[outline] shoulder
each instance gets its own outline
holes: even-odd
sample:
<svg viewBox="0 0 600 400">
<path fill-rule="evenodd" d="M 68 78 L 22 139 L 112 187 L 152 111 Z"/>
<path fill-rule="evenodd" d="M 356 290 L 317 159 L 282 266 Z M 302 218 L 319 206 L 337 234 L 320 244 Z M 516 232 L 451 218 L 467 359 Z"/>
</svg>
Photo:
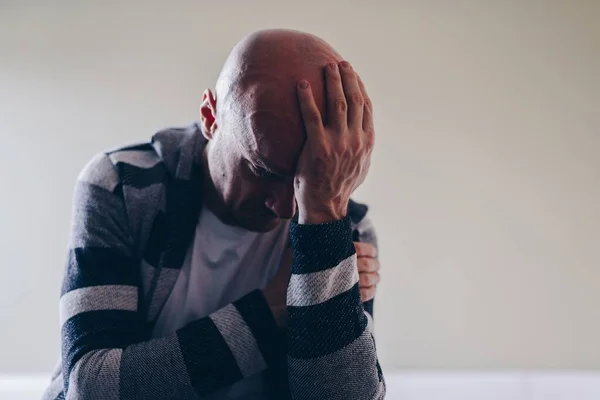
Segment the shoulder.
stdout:
<svg viewBox="0 0 600 400">
<path fill-rule="evenodd" d="M 95 155 L 89 160 L 80 172 L 77 178 L 77 183 L 86 183 L 92 185 L 97 186 L 110 192 L 113 192 L 120 182 L 120 180 L 116 169 L 106 153 L 102 152 Z"/>
<path fill-rule="evenodd" d="M 161 182 L 165 179 L 166 172 L 158 154 L 150 142 L 124 146 L 95 154 L 88 162 L 81 171 L 78 176 L 78 182 L 85 182 L 105 189 L 112 192 L 123 184 L 136 187 L 142 187 L 150 185 L 154 183 Z"/>
</svg>

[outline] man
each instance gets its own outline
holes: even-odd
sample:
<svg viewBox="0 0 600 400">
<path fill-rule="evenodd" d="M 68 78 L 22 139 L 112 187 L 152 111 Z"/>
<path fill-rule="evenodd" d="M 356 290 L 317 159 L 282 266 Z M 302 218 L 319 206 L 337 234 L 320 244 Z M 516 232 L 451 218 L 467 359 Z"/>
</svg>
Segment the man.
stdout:
<svg viewBox="0 0 600 400">
<path fill-rule="evenodd" d="M 121 399 L 284 399 L 383 399 L 386 387 L 376 354 L 371 320 L 372 300 L 378 280 L 374 230 L 365 215 L 367 207 L 350 201 L 350 195 L 365 178 L 374 141 L 371 104 L 362 83 L 350 65 L 320 38 L 295 31 L 269 30 L 248 35 L 232 50 L 217 81 L 216 96 L 207 89 L 201 107 L 201 122 L 185 129 L 171 129 L 157 133 L 151 143 L 128 147 L 96 156 L 81 173 L 75 191 L 73 229 L 60 303 L 63 359 L 44 398 Z"/>
</svg>

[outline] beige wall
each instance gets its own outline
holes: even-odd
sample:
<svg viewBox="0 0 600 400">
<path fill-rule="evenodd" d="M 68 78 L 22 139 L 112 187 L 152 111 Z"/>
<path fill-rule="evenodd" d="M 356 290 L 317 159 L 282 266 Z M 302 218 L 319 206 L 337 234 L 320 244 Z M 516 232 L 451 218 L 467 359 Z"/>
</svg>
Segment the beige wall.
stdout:
<svg viewBox="0 0 600 400">
<path fill-rule="evenodd" d="M 145 139 L 162 126 L 188 123 L 196 117 L 202 89 L 211 85 L 230 47 L 246 32 L 265 27 L 292 27 L 324 36 L 361 72 L 375 104 L 377 141 L 371 174 L 356 196 L 371 205 L 373 218 L 379 230 L 384 273 L 376 308 L 379 353 L 385 368 L 600 368 L 600 1 L 328 1 L 253 1 L 140 2 L 56 2 L 0 1 L 0 169 L 2 176 L 0 203 L 1 276 L 0 287 L 0 372 L 49 372 L 59 351 L 58 298 L 69 225 L 72 186 L 78 171 L 93 153 L 119 144 Z"/>
</svg>

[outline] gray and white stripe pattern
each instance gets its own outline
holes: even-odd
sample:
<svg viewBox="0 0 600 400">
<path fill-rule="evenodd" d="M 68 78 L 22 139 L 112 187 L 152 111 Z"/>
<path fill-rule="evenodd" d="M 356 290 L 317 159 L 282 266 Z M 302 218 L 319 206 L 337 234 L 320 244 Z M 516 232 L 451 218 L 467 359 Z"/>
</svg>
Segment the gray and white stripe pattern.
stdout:
<svg viewBox="0 0 600 400">
<path fill-rule="evenodd" d="M 241 315 L 233 304 L 230 304 L 209 316 L 227 343 L 236 360 L 241 372 L 244 377 L 249 377 L 265 369 L 267 365 L 263 358 L 257 343 L 252 333 Z"/>
<path fill-rule="evenodd" d="M 360 399 L 383 400 L 385 393 L 385 383 L 379 381 L 376 368 L 362 368 L 362 361 L 376 359 L 376 352 L 371 335 L 368 331 L 364 331 L 361 336 L 347 346 L 335 352 L 319 358 L 303 359 L 288 357 L 289 368 L 295 372 L 290 375 L 290 385 L 299 389 L 293 394 L 299 399 L 341 399 L 340 392 L 361 394 Z M 323 380 L 323 371 L 330 371 L 332 365 L 342 365 L 346 367 L 336 369 L 335 374 L 326 378 L 330 385 L 313 386 L 305 382 L 318 382 Z"/>
<path fill-rule="evenodd" d="M 357 258 L 355 253 L 353 255 L 341 261 L 336 267 L 316 272 L 301 274 L 292 274 L 288 288 L 287 301 L 287 306 L 309 306 L 322 303 L 338 295 L 351 289 L 359 280 L 359 276 L 357 268 Z"/>
<path fill-rule="evenodd" d="M 153 167 L 160 163 L 161 161 L 156 152 L 152 151 L 126 150 L 110 152 L 108 156 L 114 165 L 120 162 L 135 166 L 139 168 L 143 168 L 148 169 Z"/>
<path fill-rule="evenodd" d="M 108 310 L 137 311 L 138 301 L 138 289 L 132 286 L 116 285 L 101 285 L 81 288 L 70 291 L 62 296 L 59 303 L 60 326 L 62 327 L 67 320 L 81 313 L 92 311 Z"/>
</svg>

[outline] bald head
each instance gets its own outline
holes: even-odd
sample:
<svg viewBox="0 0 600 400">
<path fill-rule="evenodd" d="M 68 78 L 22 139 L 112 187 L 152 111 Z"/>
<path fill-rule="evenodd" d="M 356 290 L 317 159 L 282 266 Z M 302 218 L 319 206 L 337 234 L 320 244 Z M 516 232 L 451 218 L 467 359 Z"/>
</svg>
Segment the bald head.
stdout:
<svg viewBox="0 0 600 400">
<path fill-rule="evenodd" d="M 250 151 L 263 152 L 269 150 L 260 148 L 270 146 L 272 142 L 290 142 L 290 146 L 296 148 L 304 138 L 300 112 L 296 96 L 296 83 L 302 79 L 308 80 L 312 86 L 316 102 L 323 114 L 325 99 L 323 68 L 328 62 L 342 61 L 340 55 L 326 42 L 315 35 L 292 30 L 263 30 L 247 35 L 233 48 L 223 67 L 216 84 L 217 116 L 221 127 L 226 128 L 231 118 L 233 124 L 243 124 L 245 129 L 231 129 L 229 133 L 236 135 L 241 144 Z"/>
<path fill-rule="evenodd" d="M 320 38 L 314 35 L 298 31 L 277 29 L 257 31 L 246 36 L 235 45 L 224 64 L 216 84 L 216 94 L 220 101 L 229 100 L 229 95 L 235 98 L 242 97 L 247 90 L 258 84 L 265 85 L 274 96 L 279 97 L 283 94 L 286 98 L 294 91 L 295 85 L 300 79 L 308 79 L 315 88 L 323 87 L 322 69 L 329 61 L 341 61 L 341 57 L 330 45 Z"/>
<path fill-rule="evenodd" d="M 220 201 L 235 219 L 237 224 L 253 230 L 265 230 L 272 229 L 277 220 L 269 220 L 269 216 L 275 215 L 281 218 L 290 218 L 294 212 L 293 178 L 297 161 L 305 141 L 305 133 L 297 96 L 297 85 L 300 80 L 306 80 L 310 83 L 316 103 L 326 122 L 324 67 L 330 62 L 338 62 L 343 59 L 329 44 L 314 35 L 292 30 L 263 30 L 247 35 L 231 51 L 218 78 L 215 96 L 208 89 L 201 108 L 203 132 L 209 141 L 206 152 L 206 163 Z"/>
</svg>

